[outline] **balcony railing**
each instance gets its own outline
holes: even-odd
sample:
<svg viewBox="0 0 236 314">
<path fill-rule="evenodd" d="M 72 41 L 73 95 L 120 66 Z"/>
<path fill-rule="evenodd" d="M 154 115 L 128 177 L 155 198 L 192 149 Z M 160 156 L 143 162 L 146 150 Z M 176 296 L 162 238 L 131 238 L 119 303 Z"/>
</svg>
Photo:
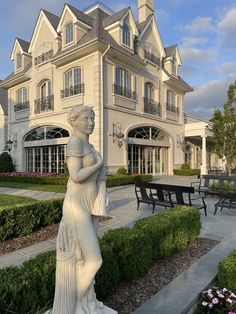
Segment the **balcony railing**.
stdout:
<svg viewBox="0 0 236 314">
<path fill-rule="evenodd" d="M 175 104 L 167 103 L 166 104 L 166 110 L 169 111 L 173 112 L 178 114 L 179 113 L 179 109 Z"/>
<path fill-rule="evenodd" d="M 78 85 L 72 86 L 69 88 L 68 88 L 61 90 L 61 98 L 65 98 L 71 96 L 79 94 L 84 93 L 84 84 L 80 84 Z"/>
<path fill-rule="evenodd" d="M 15 104 L 14 108 L 14 112 L 23 111 L 21 110 L 29 109 L 29 101 L 25 101 L 25 102 Z"/>
<path fill-rule="evenodd" d="M 52 58 L 53 56 L 53 50 L 50 50 L 46 52 L 41 54 L 40 56 L 36 57 L 35 56 L 34 62 L 35 66 L 40 64 Z"/>
<path fill-rule="evenodd" d="M 54 99 L 53 95 L 48 95 L 50 96 L 45 97 L 35 100 L 35 114 L 36 114 L 47 111 L 54 110 Z"/>
<path fill-rule="evenodd" d="M 151 99 L 145 97 L 143 98 L 144 106 L 144 112 L 149 114 L 158 115 L 160 118 L 161 114 L 161 106 L 159 102 L 156 102 Z"/>
<path fill-rule="evenodd" d="M 136 92 L 132 91 L 128 89 L 115 84 L 113 86 L 113 92 L 118 95 L 119 95 L 135 100 L 136 98 Z"/>
<path fill-rule="evenodd" d="M 148 60 L 158 66 L 161 67 L 161 60 L 160 58 L 156 56 L 152 53 L 146 50 L 144 50 L 144 58 Z"/>
</svg>

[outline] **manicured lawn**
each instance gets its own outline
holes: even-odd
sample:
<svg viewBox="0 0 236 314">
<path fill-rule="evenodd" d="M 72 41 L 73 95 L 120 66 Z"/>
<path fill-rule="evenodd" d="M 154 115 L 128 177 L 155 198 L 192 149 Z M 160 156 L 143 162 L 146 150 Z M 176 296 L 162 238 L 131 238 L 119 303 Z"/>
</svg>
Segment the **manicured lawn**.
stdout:
<svg viewBox="0 0 236 314">
<path fill-rule="evenodd" d="M 12 206 L 16 205 L 29 203 L 36 200 L 34 200 L 30 198 L 18 196 L 14 196 L 10 195 L 0 194 L 0 209 L 5 207 L 8 206 Z"/>
<path fill-rule="evenodd" d="M 0 181 L 0 187 L 5 187 L 21 189 L 37 190 L 41 191 L 56 192 L 60 193 L 61 191 L 62 193 L 66 192 L 66 186 L 62 185 L 50 185 L 40 184 L 24 183 L 10 182 L 6 182 Z"/>
</svg>

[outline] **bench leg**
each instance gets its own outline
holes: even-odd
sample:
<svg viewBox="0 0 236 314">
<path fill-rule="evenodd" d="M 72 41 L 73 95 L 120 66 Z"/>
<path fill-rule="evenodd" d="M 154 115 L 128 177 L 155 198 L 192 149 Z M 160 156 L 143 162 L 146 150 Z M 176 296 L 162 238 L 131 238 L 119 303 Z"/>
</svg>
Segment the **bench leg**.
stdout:
<svg viewBox="0 0 236 314">
<path fill-rule="evenodd" d="M 153 208 L 152 213 L 154 213 L 155 209 L 155 204 L 153 204 Z"/>
<path fill-rule="evenodd" d="M 140 202 L 138 201 L 137 201 L 137 212 L 139 209 Z"/>
<path fill-rule="evenodd" d="M 215 208 L 214 214 L 215 216 L 218 208 L 218 205 L 216 203 Z"/>
</svg>

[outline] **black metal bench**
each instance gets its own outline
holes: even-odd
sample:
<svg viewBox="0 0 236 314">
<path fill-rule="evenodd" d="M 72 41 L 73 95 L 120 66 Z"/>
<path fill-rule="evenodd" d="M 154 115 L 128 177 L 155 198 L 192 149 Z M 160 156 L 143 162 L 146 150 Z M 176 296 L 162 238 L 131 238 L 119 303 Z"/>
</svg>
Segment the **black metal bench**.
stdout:
<svg viewBox="0 0 236 314">
<path fill-rule="evenodd" d="M 162 206 L 166 208 L 172 208 L 178 205 L 182 205 L 191 206 L 200 209 L 204 208 L 205 216 L 207 216 L 206 207 L 207 207 L 204 200 L 204 196 L 198 195 L 194 195 L 195 191 L 194 192 L 194 187 L 190 187 L 182 186 L 161 184 L 140 182 L 135 182 L 135 192 L 137 199 L 137 209 L 138 211 L 140 203 L 152 204 L 153 212 L 154 214 L 155 206 Z M 201 201 L 201 203 L 196 203 L 197 199 Z"/>
<path fill-rule="evenodd" d="M 232 192 L 224 193 L 223 192 L 220 194 L 220 198 L 219 201 L 215 204 L 215 208 L 214 215 L 215 215 L 218 209 L 219 206 L 222 212 L 223 208 L 234 209 L 236 209 L 236 192 Z"/>
<path fill-rule="evenodd" d="M 191 183 L 191 186 L 195 188 L 195 191 L 199 192 L 199 194 L 203 193 L 205 195 L 216 195 L 220 196 L 221 194 L 230 190 L 235 190 L 236 192 L 236 177 L 235 175 L 231 176 L 221 175 L 205 175 L 201 176 L 200 181 Z"/>
</svg>

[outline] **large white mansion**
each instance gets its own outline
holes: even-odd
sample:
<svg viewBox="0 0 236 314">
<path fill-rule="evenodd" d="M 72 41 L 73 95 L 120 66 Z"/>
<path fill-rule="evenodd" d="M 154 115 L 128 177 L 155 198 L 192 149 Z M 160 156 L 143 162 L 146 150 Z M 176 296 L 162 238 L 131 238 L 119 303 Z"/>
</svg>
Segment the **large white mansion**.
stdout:
<svg viewBox="0 0 236 314">
<path fill-rule="evenodd" d="M 0 83 L 0 88 L 8 90 L 8 100 L 7 109 L 0 97 L 0 104 L 2 108 L 0 124 L 1 150 L 8 149 L 12 155 L 17 171 L 44 172 L 63 172 L 67 141 L 72 131 L 65 117 L 72 106 L 85 104 L 93 106 L 96 116 L 96 127 L 90 141 L 102 155 L 110 173 L 122 166 L 126 167 L 129 173 L 171 174 L 185 162 L 190 162 L 192 168 L 201 168 L 202 173 L 206 173 L 208 167 L 216 166 L 218 161 L 212 150 L 212 136 L 209 122 L 184 114 L 184 95 L 193 89 L 178 75 L 181 59 L 177 45 L 164 47 L 154 15 L 154 7 L 153 0 L 138 0 L 138 12 L 139 18 L 136 22 L 130 6 L 114 13 L 100 3 L 93 5 L 83 12 L 68 4 L 64 5 L 61 16 L 57 16 L 44 10 L 40 11 L 30 42 L 16 38 L 11 55 L 14 65 L 14 72 Z"/>
</svg>

